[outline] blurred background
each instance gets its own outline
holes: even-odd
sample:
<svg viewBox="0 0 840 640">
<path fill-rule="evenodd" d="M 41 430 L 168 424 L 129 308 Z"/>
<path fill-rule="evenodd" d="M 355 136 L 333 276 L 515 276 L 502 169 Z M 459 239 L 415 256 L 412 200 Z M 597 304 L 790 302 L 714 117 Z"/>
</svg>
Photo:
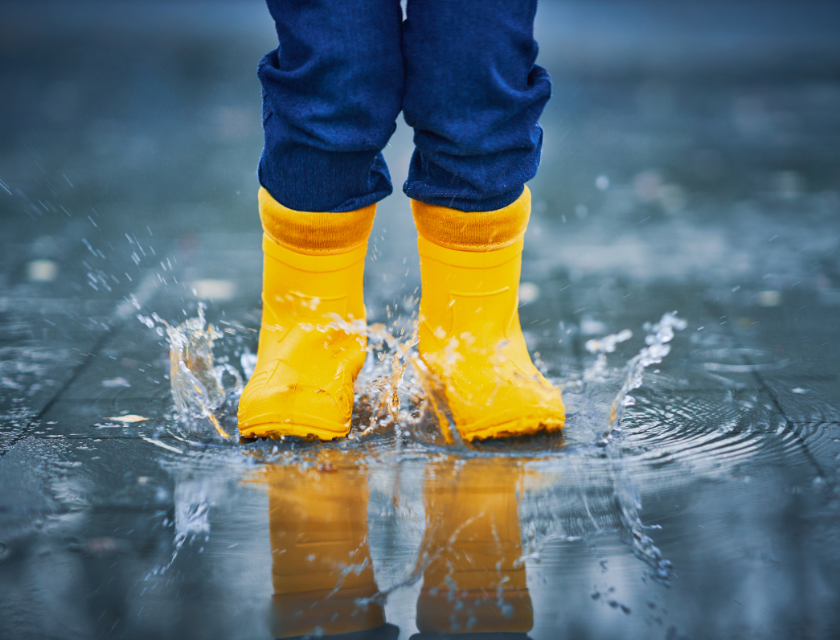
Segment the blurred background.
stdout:
<svg viewBox="0 0 840 640">
<path fill-rule="evenodd" d="M 544 1 L 539 3 L 536 28 L 541 64 L 551 72 L 555 92 L 542 120 L 546 133 L 542 171 L 533 184 L 540 216 L 567 225 L 552 240 L 570 251 L 558 257 L 565 266 L 584 273 L 649 272 L 714 279 L 790 273 L 790 284 L 805 277 L 804 262 L 822 258 L 830 247 L 830 234 L 815 234 L 813 251 L 786 244 L 782 233 L 774 246 L 756 225 L 823 225 L 819 212 L 837 208 L 840 9 L 831 1 Z M 261 149 L 260 93 L 254 70 L 262 54 L 276 46 L 271 19 L 259 0 L 197 1 L 4 1 L 0 7 L 0 191 L 3 231 L 2 283 L 9 288 L 32 281 L 26 266 L 34 259 L 55 260 L 54 286 L 92 293 L 77 271 L 81 236 L 95 232 L 88 215 L 106 236 L 155 232 L 158 244 L 207 230 L 257 231 L 255 166 Z M 402 185 L 411 148 L 410 135 L 400 118 L 400 129 L 386 151 L 395 185 Z M 379 217 L 406 218 L 406 202 L 398 192 Z M 114 273 L 130 255 L 111 240 Z M 820 282 L 838 287 L 836 272 L 825 266 Z M 784 258 L 785 269 L 771 269 L 767 263 Z"/>
</svg>

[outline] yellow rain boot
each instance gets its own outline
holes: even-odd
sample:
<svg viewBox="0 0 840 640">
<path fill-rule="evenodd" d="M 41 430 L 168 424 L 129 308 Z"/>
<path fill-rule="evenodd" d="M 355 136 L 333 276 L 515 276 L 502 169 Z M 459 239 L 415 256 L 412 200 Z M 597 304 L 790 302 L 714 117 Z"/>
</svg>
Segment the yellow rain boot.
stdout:
<svg viewBox="0 0 840 640">
<path fill-rule="evenodd" d="M 419 235 L 422 293 L 420 306 L 419 353 L 425 363 L 443 384 L 446 400 L 462 439 L 467 440 L 508 437 L 562 429 L 565 421 L 565 411 L 560 392 L 544 378 L 531 361 L 520 326 L 518 312 L 518 291 L 524 235 L 530 213 L 530 192 L 527 188 L 512 205 L 492 212 L 465 212 L 412 201 L 412 208 Z"/>
<path fill-rule="evenodd" d="M 423 574 L 423 587 L 418 599 L 416 625 L 421 632 L 432 634 L 469 632 L 524 633 L 533 627 L 533 609 L 527 585 L 525 564 L 518 562 L 522 554 L 521 531 L 519 526 L 517 492 L 522 480 L 522 468 L 516 460 L 497 457 L 462 461 L 446 460 L 431 467 L 426 476 L 424 499 L 427 526 L 419 561 L 427 564 Z"/>
<path fill-rule="evenodd" d="M 336 317 L 347 322 L 366 320 L 363 299 L 364 259 L 377 205 L 345 213 L 317 213 L 292 211 L 277 202 L 261 187 L 259 195 L 260 213 L 264 230 L 263 311 L 256 368 L 241 397 L 238 414 L 240 435 L 247 438 L 291 436 L 310 437 L 327 440 L 346 436 L 349 431 L 354 398 L 354 382 L 365 360 L 366 337 L 363 330 L 343 330 L 335 326 Z"/>
<path fill-rule="evenodd" d="M 271 465 L 265 470 L 269 487 L 269 517 L 272 560 L 273 604 L 272 633 L 276 639 L 308 634 L 329 636 L 379 628 L 385 623 L 383 605 L 373 602 L 364 607 L 355 600 L 370 598 L 378 592 L 369 550 L 367 521 L 368 487 L 358 461 L 349 459 L 346 451 L 321 450 L 312 465 Z"/>
</svg>

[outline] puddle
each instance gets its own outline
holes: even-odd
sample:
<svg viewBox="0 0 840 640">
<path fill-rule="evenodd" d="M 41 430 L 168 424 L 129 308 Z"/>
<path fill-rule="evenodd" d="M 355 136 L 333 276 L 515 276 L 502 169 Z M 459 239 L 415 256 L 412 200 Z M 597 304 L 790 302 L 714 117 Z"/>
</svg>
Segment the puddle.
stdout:
<svg viewBox="0 0 840 640">
<path fill-rule="evenodd" d="M 772 571 L 813 575 L 825 569 L 801 563 L 797 548 L 818 544 L 831 569 L 837 497 L 835 473 L 840 447 L 835 425 L 785 421 L 777 397 L 761 385 L 761 374 L 783 373 L 791 362 L 769 349 L 735 347 L 723 330 L 689 334 L 681 317 L 666 313 L 657 323 L 629 328 L 645 337 L 642 349 L 625 363 L 617 354 L 632 336 L 630 329 L 603 336 L 609 325 L 588 312 L 556 330 L 565 351 L 541 349 L 552 383 L 562 388 L 568 417 L 562 434 L 463 444 L 451 424 L 439 385 L 416 354 L 411 316 L 348 331 L 367 331 L 369 355 L 358 380 L 351 435 L 342 442 L 239 441 L 235 414 L 243 383 L 253 373 L 255 332 L 230 317 L 208 319 L 200 304 L 197 315 L 175 325 L 154 314 L 136 317 L 170 347 L 168 368 L 172 394 L 162 409 L 142 397 L 143 379 L 110 375 L 95 379 L 97 391 L 138 393 L 129 403 L 97 406 L 92 435 L 52 431 L 57 421 L 46 421 L 3 460 L 37 459 L 40 505 L 4 505 L 0 517 L 19 518 L 30 528 L 25 544 L 9 533 L 0 542 L 0 567 L 53 555 L 84 565 L 97 589 L 113 580 L 127 608 L 109 607 L 101 627 L 144 638 L 163 621 L 183 620 L 208 637 L 320 637 L 430 638 L 441 633 L 554 639 L 558 628 L 585 629 L 593 637 L 681 637 L 675 621 L 690 618 L 701 590 L 717 610 L 745 601 L 782 609 Z M 24 402 L 30 370 L 6 365 L 2 383 Z M 692 387 L 668 361 L 670 348 L 680 340 L 693 347 L 679 362 L 703 383 Z M 790 396 L 818 416 L 811 386 L 819 379 L 790 385 Z M 549 284 L 523 286 L 524 298 L 545 303 Z M 528 337 L 543 348 L 554 337 L 547 320 Z M 829 585 L 814 598 L 832 603 L 832 577 L 820 574 L 813 583 Z M 223 299 L 220 281 L 201 281 Z M 805 536 L 798 527 L 802 521 L 816 522 Z"/>
<path fill-rule="evenodd" d="M 607 573 L 599 547 L 619 539 L 647 593 L 663 594 L 680 570 L 657 546 L 660 524 L 647 520 L 641 494 L 655 481 L 658 491 L 671 491 L 685 483 L 736 477 L 742 465 L 756 458 L 781 459 L 790 448 L 809 449 L 809 434 L 772 419 L 764 397 L 725 386 L 706 395 L 681 391 L 680 380 L 645 369 L 663 361 L 685 321 L 672 313 L 645 327 L 645 347 L 621 367 L 607 359 L 632 333 L 628 330 L 586 342 L 586 349 L 596 357 L 590 367 L 574 378 L 551 380 L 563 388 L 569 418 L 562 434 L 465 445 L 453 436 L 433 380 L 417 358 L 409 329 L 394 335 L 378 324 L 368 328 L 369 357 L 358 383 L 356 408 L 350 438 L 330 444 L 267 440 L 241 444 L 235 439 L 235 409 L 243 378 L 229 362 L 239 362 L 246 377 L 254 359 L 248 348 L 207 324 L 202 312 L 177 327 L 168 326 L 174 403 L 181 418 L 168 432 L 180 441 L 177 448 L 164 444 L 161 463 L 175 482 L 174 517 L 163 524 L 171 528 L 170 557 L 146 575 L 154 581 L 179 568 L 179 553 L 202 554 L 212 546 L 222 511 L 256 495 L 267 496 L 267 513 L 260 517 L 270 551 L 261 570 L 269 581 L 260 595 L 273 636 L 328 635 L 378 629 L 377 635 L 415 628 L 422 633 L 526 633 L 536 625 L 532 578 L 546 570 L 543 561 L 561 546 L 575 546 Z M 615 585 L 603 584 L 587 593 L 619 615 L 630 616 L 639 604 L 616 593 Z M 763 354 L 755 350 L 708 350 L 709 364 L 750 361 L 761 367 Z M 226 354 L 214 365 L 213 346 Z"/>
</svg>

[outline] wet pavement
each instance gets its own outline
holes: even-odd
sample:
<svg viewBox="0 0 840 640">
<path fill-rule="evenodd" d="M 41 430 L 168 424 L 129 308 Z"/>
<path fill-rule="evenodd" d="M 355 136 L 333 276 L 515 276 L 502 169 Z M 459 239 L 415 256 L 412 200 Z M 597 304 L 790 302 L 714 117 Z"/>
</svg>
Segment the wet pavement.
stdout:
<svg viewBox="0 0 840 640">
<path fill-rule="evenodd" d="M 566 434 L 501 445 L 446 446 L 427 414 L 410 367 L 398 391 L 403 404 L 395 422 L 376 414 L 393 355 L 386 345 L 371 356 L 359 384 L 353 440 L 331 445 L 224 441 L 206 420 L 179 421 L 172 394 L 166 328 L 203 313 L 216 330 L 214 364 L 230 367 L 220 380 L 230 389 L 251 367 L 259 321 L 261 257 L 255 169 L 262 142 L 256 64 L 275 36 L 259 2 L 12 4 L 0 6 L 0 615 L 2 638 L 267 638 L 356 632 L 358 638 L 431 638 L 447 632 L 465 638 L 834 638 L 840 633 L 840 382 L 840 21 L 832 3 L 722 3 L 540 3 L 537 28 L 541 63 L 552 73 L 555 94 L 542 120 L 547 136 L 524 257 L 520 315 L 530 347 L 568 402 Z M 380 205 L 366 268 L 368 319 L 397 334 L 414 313 L 420 274 L 408 201 L 398 192 Z M 624 418 L 613 433 L 608 420 L 631 359 L 645 347 L 646 325 L 674 310 L 688 324 L 669 341 L 670 355 L 646 368 L 642 384 L 619 402 Z M 385 153 L 397 186 L 406 174 L 412 135 L 402 122 Z M 586 343 L 626 329 L 634 332 L 602 363 Z M 235 431 L 235 392 L 216 413 L 223 429 Z"/>
</svg>

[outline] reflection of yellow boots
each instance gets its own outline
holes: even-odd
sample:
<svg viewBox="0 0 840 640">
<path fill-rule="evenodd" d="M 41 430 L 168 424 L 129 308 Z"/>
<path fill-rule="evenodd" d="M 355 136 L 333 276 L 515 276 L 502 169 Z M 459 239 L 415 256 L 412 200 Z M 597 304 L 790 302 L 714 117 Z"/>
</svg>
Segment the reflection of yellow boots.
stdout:
<svg viewBox="0 0 840 640">
<path fill-rule="evenodd" d="M 362 288 L 366 248 L 375 213 L 375 205 L 346 213 L 313 213 L 292 211 L 277 203 L 264 189 L 260 189 L 260 212 L 264 229 L 263 313 L 256 369 L 242 395 L 239 408 L 239 426 L 242 437 L 314 436 L 324 441 L 344 436 L 349 432 L 354 397 L 353 384 L 365 360 L 365 338 L 363 333 L 348 333 L 330 325 L 338 317 L 347 321 L 365 319 Z"/>
<path fill-rule="evenodd" d="M 317 633 L 318 628 L 327 636 L 377 628 L 384 624 L 384 609 L 379 604 L 369 604 L 366 609 L 355 604 L 356 598 L 369 598 L 377 592 L 367 539 L 367 513 L 368 491 L 365 475 L 355 466 L 347 466 L 346 456 L 340 451 L 324 451 L 315 465 L 305 468 L 280 465 L 268 467 L 270 535 L 272 556 L 274 636 L 280 638 Z"/>
<path fill-rule="evenodd" d="M 419 236 L 422 286 L 420 313 L 419 351 L 422 358 L 443 383 L 447 402 L 461 437 L 467 440 L 506 437 L 561 429 L 566 418 L 560 391 L 550 385 L 532 363 L 521 331 L 518 314 L 518 294 L 524 233 L 530 212 L 530 193 L 526 186 L 522 196 L 509 206 L 493 212 L 465 212 L 411 201 Z"/>
<path fill-rule="evenodd" d="M 486 460 L 468 460 L 459 469 L 449 459 L 429 471 L 425 487 L 425 504 L 427 525 L 420 560 L 430 562 L 423 573 L 423 586 L 417 607 L 417 627 L 423 633 L 506 632 L 527 632 L 533 626 L 533 610 L 526 582 L 525 565 L 515 565 L 522 552 L 516 493 L 522 473 L 515 461 L 497 458 Z"/>
</svg>

